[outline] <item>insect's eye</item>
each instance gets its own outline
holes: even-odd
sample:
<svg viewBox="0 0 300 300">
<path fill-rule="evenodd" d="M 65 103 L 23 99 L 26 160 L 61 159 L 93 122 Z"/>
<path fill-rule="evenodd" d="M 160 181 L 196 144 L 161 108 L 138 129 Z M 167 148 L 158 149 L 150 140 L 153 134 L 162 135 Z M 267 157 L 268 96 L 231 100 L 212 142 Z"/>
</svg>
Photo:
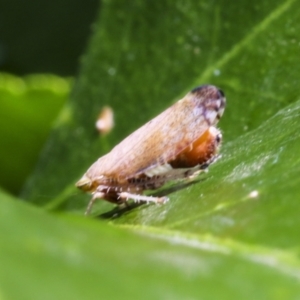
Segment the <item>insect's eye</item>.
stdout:
<svg viewBox="0 0 300 300">
<path fill-rule="evenodd" d="M 216 138 L 216 142 L 219 144 L 222 140 L 222 134 L 218 133 L 220 134 L 217 134 Z"/>
<path fill-rule="evenodd" d="M 226 97 L 225 96 L 224 92 L 220 89 L 218 89 L 218 90 L 222 97 Z"/>
</svg>

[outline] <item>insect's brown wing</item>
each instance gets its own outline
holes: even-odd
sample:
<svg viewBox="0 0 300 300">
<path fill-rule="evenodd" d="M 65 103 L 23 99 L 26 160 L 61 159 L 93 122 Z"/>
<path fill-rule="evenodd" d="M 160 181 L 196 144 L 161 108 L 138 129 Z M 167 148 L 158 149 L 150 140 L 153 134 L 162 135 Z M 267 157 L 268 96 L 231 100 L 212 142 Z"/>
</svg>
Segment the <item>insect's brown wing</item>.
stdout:
<svg viewBox="0 0 300 300">
<path fill-rule="evenodd" d="M 209 126 L 216 124 L 224 111 L 225 103 L 225 98 L 223 93 L 214 86 L 203 86 L 193 90 L 182 99 L 130 135 L 115 147 L 112 150 L 109 154 L 99 159 L 97 163 L 97 170 L 92 166 L 93 175 L 103 175 L 114 178 L 129 178 L 137 175 L 157 166 L 166 164 L 187 147 L 207 130 Z"/>
</svg>

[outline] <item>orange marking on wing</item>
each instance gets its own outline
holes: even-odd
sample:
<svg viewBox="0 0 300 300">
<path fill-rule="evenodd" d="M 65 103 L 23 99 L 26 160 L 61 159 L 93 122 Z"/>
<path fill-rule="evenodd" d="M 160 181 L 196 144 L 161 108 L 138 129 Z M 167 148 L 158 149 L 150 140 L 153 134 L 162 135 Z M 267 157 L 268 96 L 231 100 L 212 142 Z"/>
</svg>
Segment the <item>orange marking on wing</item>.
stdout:
<svg viewBox="0 0 300 300">
<path fill-rule="evenodd" d="M 177 155 L 175 159 L 170 162 L 170 165 L 174 168 L 186 168 L 193 167 L 199 164 L 205 163 L 207 161 L 213 156 L 215 155 L 218 149 L 218 141 L 216 141 L 216 134 L 213 133 L 208 129 L 196 140 L 188 147 L 183 150 L 182 152 Z"/>
</svg>

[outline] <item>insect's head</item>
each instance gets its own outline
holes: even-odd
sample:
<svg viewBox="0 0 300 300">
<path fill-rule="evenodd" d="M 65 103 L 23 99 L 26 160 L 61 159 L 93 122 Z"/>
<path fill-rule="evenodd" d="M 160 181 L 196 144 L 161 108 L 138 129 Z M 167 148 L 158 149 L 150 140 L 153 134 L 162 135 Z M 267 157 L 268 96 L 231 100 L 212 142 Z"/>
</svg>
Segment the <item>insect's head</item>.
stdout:
<svg viewBox="0 0 300 300">
<path fill-rule="evenodd" d="M 221 117 L 223 114 L 225 108 L 226 100 L 224 92 L 216 87 L 211 85 L 202 85 L 192 90 L 189 94 L 196 98 L 195 99 L 199 107 L 204 107 L 204 113 L 210 110 L 216 112 L 216 116 L 215 114 L 216 119 L 214 123 L 218 122 Z"/>
<path fill-rule="evenodd" d="M 85 173 L 82 178 L 76 183 L 76 187 L 77 187 L 84 191 L 90 191 L 92 187 L 92 181 Z"/>
</svg>

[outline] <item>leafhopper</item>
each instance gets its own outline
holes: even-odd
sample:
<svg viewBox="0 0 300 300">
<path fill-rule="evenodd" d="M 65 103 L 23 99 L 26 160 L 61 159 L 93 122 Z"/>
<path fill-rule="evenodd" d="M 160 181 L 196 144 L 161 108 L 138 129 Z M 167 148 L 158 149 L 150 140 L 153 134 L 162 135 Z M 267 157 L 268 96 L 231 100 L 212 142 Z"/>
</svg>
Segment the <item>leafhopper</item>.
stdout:
<svg viewBox="0 0 300 300">
<path fill-rule="evenodd" d="M 224 112 L 226 100 L 223 92 L 215 86 L 205 85 L 194 89 L 183 98 L 131 134 L 117 145 L 108 153 L 97 160 L 76 184 L 77 187 L 93 195 L 85 214 L 89 213 L 96 199 L 103 199 L 115 204 L 122 204 L 131 199 L 138 201 L 161 203 L 168 201 L 168 197 L 155 197 L 143 195 L 144 190 L 154 190 L 160 188 L 168 181 L 194 177 L 199 173 L 205 170 L 217 159 L 222 137 L 220 130 L 215 127 Z"/>
</svg>

